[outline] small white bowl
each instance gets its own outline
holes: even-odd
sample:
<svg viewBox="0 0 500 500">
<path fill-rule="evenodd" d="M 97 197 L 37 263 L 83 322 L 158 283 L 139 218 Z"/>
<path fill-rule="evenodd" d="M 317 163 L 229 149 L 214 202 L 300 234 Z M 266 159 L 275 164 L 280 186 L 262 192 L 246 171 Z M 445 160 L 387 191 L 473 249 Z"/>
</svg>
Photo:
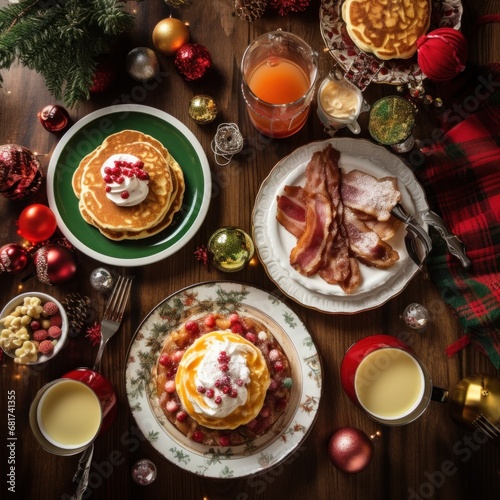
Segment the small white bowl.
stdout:
<svg viewBox="0 0 500 500">
<path fill-rule="evenodd" d="M 39 353 L 37 361 L 25 363 L 25 365 L 33 365 L 45 363 L 56 356 L 62 349 L 67 341 L 68 333 L 68 328 L 69 322 L 64 308 L 60 302 L 52 296 L 44 293 L 32 291 L 34 292 L 27 292 L 19 295 L 10 300 L 4 307 L 0 314 L 0 319 L 5 317 L 15 310 L 16 307 L 23 304 L 26 297 L 35 297 L 40 299 L 44 305 L 47 302 L 54 302 L 57 306 L 62 319 L 61 330 L 61 335 L 58 339 L 53 351 L 49 354 L 45 354 Z M 15 349 L 10 350 L 2 347 L 2 350 L 10 357 L 15 358 Z"/>
</svg>

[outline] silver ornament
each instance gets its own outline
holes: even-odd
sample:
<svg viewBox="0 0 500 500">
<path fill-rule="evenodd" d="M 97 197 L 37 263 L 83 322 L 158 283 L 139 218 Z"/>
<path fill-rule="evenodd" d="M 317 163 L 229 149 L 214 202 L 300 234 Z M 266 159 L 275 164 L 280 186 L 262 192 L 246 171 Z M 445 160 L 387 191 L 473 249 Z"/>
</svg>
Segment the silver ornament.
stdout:
<svg viewBox="0 0 500 500">
<path fill-rule="evenodd" d="M 147 459 L 141 459 L 134 464 L 132 468 L 132 478 L 136 484 L 143 486 L 149 485 L 155 481 L 157 474 L 157 469 L 155 465 L 151 460 Z"/>
<path fill-rule="evenodd" d="M 127 55 L 125 64 L 127 72 L 132 79 L 142 82 L 145 82 L 157 76 L 159 69 L 159 62 L 156 54 L 152 49 L 145 47 L 138 47 L 131 50 Z"/>
<path fill-rule="evenodd" d="M 95 269 L 91 273 L 90 278 L 90 282 L 93 288 L 102 293 L 107 293 L 112 290 L 114 285 L 115 279 L 112 273 L 108 270 L 104 268 L 100 267 Z"/>
<path fill-rule="evenodd" d="M 423 305 L 416 303 L 412 303 L 406 307 L 403 313 L 403 320 L 410 328 L 418 330 L 424 329 L 427 325 L 430 320 L 429 314 L 427 310 Z"/>
</svg>

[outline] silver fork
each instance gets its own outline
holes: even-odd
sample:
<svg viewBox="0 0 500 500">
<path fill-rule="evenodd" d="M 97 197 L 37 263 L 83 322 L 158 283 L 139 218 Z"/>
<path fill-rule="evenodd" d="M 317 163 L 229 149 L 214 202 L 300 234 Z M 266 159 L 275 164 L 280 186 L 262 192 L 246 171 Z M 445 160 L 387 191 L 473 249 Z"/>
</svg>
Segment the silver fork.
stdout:
<svg viewBox="0 0 500 500">
<path fill-rule="evenodd" d="M 105 347 L 108 341 L 116 332 L 119 329 L 130 294 L 133 277 L 129 276 L 120 276 L 107 303 L 101 323 L 101 341 L 94 365 L 93 369 L 99 372 L 102 355 Z M 80 500 L 87 489 L 89 474 L 93 456 L 94 446 L 93 441 L 84 451 L 79 461 L 78 468 L 73 478 L 73 482 L 78 483 L 77 489 L 71 500 Z"/>
<path fill-rule="evenodd" d="M 490 438 L 494 440 L 500 439 L 500 428 L 491 422 L 488 418 L 481 414 L 479 414 L 472 422 L 475 427 L 479 429 L 483 432 Z"/>
<path fill-rule="evenodd" d="M 120 276 L 117 281 L 111 295 L 108 300 L 101 323 L 101 339 L 99 348 L 94 365 L 93 370 L 100 371 L 101 358 L 105 347 L 110 338 L 114 335 L 119 328 L 122 320 L 125 308 L 129 299 L 133 277 L 131 276 Z"/>
</svg>

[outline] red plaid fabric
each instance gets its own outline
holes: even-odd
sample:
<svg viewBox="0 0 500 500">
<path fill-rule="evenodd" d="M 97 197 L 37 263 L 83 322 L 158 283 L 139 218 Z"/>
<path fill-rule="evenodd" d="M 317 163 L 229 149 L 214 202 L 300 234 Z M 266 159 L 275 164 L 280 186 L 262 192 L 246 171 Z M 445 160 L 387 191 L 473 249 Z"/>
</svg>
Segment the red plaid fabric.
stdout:
<svg viewBox="0 0 500 500">
<path fill-rule="evenodd" d="M 500 368 L 500 83 L 499 74 L 494 66 L 490 66 L 489 72 L 476 75 L 467 87 L 468 92 L 461 91 L 461 99 L 457 100 L 443 112 L 443 129 L 447 131 L 440 141 L 422 149 L 426 160 L 415 171 L 426 192 L 431 209 L 440 214 L 453 232 L 462 239 L 472 266 L 468 271 L 464 270 L 458 260 L 449 254 L 443 242 L 437 234 L 432 233 L 434 247 L 427 261 L 427 268 L 431 278 L 439 289 L 443 299 L 454 309 L 466 334 L 447 350 L 450 355 L 471 342 L 490 358 L 496 368 Z"/>
</svg>

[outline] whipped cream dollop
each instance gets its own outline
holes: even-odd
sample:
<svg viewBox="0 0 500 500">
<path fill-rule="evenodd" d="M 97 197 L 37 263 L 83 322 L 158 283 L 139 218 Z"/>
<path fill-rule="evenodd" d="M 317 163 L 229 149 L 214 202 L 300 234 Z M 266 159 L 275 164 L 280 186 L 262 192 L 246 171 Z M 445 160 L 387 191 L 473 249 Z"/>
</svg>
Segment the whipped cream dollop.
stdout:
<svg viewBox="0 0 500 500">
<path fill-rule="evenodd" d="M 205 354 L 197 369 L 195 382 L 204 404 L 202 408 L 197 402 L 195 398 L 189 396 L 194 408 L 197 413 L 204 414 L 211 417 L 222 418 L 228 416 L 238 407 L 244 405 L 247 400 L 248 392 L 246 387 L 250 381 L 250 369 L 247 365 L 245 353 L 251 352 L 251 348 L 246 345 L 229 341 L 212 340 L 210 347 Z"/>
<path fill-rule="evenodd" d="M 134 155 L 126 154 L 116 154 L 109 157 L 104 163 L 101 168 L 101 174 L 106 185 L 106 194 L 107 198 L 117 205 L 125 207 L 134 206 L 145 200 L 149 192 L 149 174 L 143 169 L 144 165 L 142 161 Z"/>
</svg>

